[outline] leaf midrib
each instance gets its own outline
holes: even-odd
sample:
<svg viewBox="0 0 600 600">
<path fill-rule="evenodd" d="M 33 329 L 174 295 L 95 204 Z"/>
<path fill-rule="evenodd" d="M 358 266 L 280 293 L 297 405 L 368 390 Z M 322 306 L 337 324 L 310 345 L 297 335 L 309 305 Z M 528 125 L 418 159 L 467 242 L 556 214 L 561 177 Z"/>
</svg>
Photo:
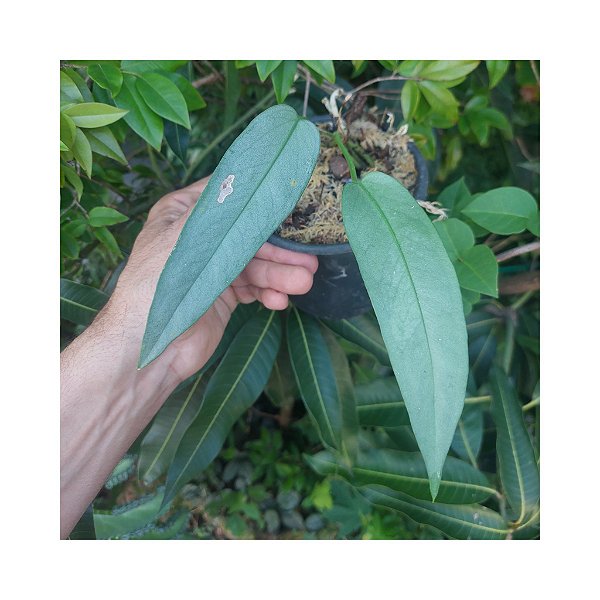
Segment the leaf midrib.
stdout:
<svg viewBox="0 0 600 600">
<path fill-rule="evenodd" d="M 153 350 L 160 341 L 162 334 L 171 324 L 181 305 L 187 298 L 192 288 L 211 263 L 214 258 L 216 252 L 220 249 L 224 239 L 226 238 L 239 220 L 250 202 L 267 177 L 271 172 L 273 167 L 280 157 L 284 149 L 291 138 L 301 120 L 298 116 L 295 122 L 284 142 L 281 146 L 279 151 L 271 163 L 265 174 L 260 180 L 240 211 L 228 229 L 224 233 L 220 240 L 215 250 L 211 255 L 198 275 L 192 282 L 181 299 L 177 304 L 157 340 L 153 345 L 151 350 Z"/>
<path fill-rule="evenodd" d="M 437 442 L 438 437 L 437 426 L 437 420 L 435 415 L 436 409 L 436 382 L 429 336 L 422 308 L 420 303 L 415 284 L 403 251 L 395 232 L 383 210 L 379 206 L 376 200 L 366 187 L 362 180 L 357 183 L 364 191 L 381 216 L 385 224 L 389 230 L 395 242 L 406 268 L 409 280 L 414 292 L 416 303 L 420 313 L 426 340 L 432 375 L 433 387 L 433 395 L 434 399 L 433 406 L 434 411 L 433 428 L 433 437 L 435 441 L 436 450 L 438 445 Z"/>
<path fill-rule="evenodd" d="M 336 437 L 333 432 L 333 429 L 329 419 L 328 414 L 325 408 L 324 402 L 314 367 L 303 325 L 298 312 L 294 307 L 294 313 L 298 322 L 299 328 L 302 338 L 303 344 L 307 357 L 313 381 L 325 420 L 331 435 L 331 439 L 335 444 Z"/>
</svg>

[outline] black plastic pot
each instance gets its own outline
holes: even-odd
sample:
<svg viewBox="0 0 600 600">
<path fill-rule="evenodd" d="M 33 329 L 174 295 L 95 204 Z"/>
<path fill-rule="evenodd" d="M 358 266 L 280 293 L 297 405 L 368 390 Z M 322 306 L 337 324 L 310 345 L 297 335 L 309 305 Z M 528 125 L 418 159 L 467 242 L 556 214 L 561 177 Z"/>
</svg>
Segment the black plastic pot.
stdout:
<svg viewBox="0 0 600 600">
<path fill-rule="evenodd" d="M 276 246 L 298 252 L 316 255 L 319 261 L 319 267 L 315 274 L 312 288 L 307 294 L 289 297 L 298 308 L 314 316 L 335 320 L 349 318 L 367 312 L 372 308 L 370 300 L 359 271 L 358 265 L 349 243 L 329 244 L 308 244 L 282 238 L 275 234 L 269 238 L 269 242 Z M 417 181 L 413 194 L 416 199 L 425 200 L 427 196 L 428 180 L 428 171 L 425 159 L 413 143 L 409 143 L 409 150 L 413 153 L 418 174 Z"/>
</svg>

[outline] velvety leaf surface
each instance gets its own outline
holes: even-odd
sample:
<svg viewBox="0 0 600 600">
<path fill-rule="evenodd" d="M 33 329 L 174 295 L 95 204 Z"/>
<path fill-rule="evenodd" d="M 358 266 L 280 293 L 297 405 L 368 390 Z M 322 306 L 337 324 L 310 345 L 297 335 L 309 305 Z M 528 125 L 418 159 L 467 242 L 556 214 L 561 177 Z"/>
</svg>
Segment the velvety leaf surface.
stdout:
<svg viewBox="0 0 600 600">
<path fill-rule="evenodd" d="M 185 224 L 178 240 L 160 276 L 147 323 L 140 359 L 140 367 L 145 366 L 162 352 L 168 344 L 194 324 L 241 272 L 262 245 L 292 210 L 310 179 L 319 151 L 319 135 L 315 125 L 301 119 L 290 106 L 278 105 L 267 110 L 254 119 L 226 152 Z M 222 185 L 226 188 L 230 180 L 232 192 L 225 196 L 221 192 Z"/>
<path fill-rule="evenodd" d="M 171 500 L 182 486 L 212 462 L 220 450 L 234 422 L 251 406 L 261 393 L 269 378 L 278 350 L 281 338 L 281 323 L 277 311 L 261 310 L 247 322 L 237 334 L 209 382 L 199 411 L 196 417 L 182 438 L 168 472 L 164 502 Z"/>
<path fill-rule="evenodd" d="M 343 217 L 346 230 L 381 328 L 381 332 L 430 477 L 432 496 L 436 495 L 444 462 L 463 406 L 468 370 L 467 337 L 461 295 L 454 268 L 431 221 L 406 189 L 392 177 L 379 173 L 369 173 L 358 183 L 346 184 L 343 194 Z"/>
</svg>

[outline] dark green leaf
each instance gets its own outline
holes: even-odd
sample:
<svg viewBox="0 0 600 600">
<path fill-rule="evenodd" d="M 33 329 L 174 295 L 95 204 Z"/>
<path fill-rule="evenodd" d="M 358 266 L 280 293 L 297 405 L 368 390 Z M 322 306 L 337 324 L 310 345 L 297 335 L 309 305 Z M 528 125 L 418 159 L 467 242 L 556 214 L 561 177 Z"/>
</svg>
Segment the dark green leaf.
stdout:
<svg viewBox="0 0 600 600">
<path fill-rule="evenodd" d="M 108 226 L 127 221 L 128 217 L 116 210 L 109 207 L 93 207 L 89 213 L 88 220 L 91 227 L 101 227 Z"/>
<path fill-rule="evenodd" d="M 224 66 L 225 78 L 225 103 L 223 121 L 223 131 L 231 126 L 235 119 L 237 112 L 241 91 L 240 76 L 232 61 L 226 61 Z"/>
<path fill-rule="evenodd" d="M 71 185 L 75 189 L 78 199 L 82 199 L 81 198 L 83 191 L 83 184 L 80 177 L 73 168 L 61 162 L 61 171 L 66 179 Z"/>
<path fill-rule="evenodd" d="M 261 310 L 243 326 L 234 339 L 207 386 L 200 409 L 196 417 L 182 438 L 168 472 L 166 486 L 165 503 L 173 498 L 181 486 L 208 466 L 219 452 L 232 425 L 257 399 L 267 382 L 277 354 L 281 337 L 281 324 L 278 312 Z"/>
<path fill-rule="evenodd" d="M 296 73 L 297 61 L 293 60 L 284 60 L 275 70 L 272 74 L 271 79 L 278 103 L 283 103 L 287 96 L 294 82 L 294 77 Z"/>
<path fill-rule="evenodd" d="M 188 111 L 186 102 L 182 94 L 174 83 L 166 77 L 160 74 L 154 73 L 146 73 L 136 80 L 137 89 L 149 107 L 156 113 L 166 119 L 190 129 L 190 124 Z"/>
<path fill-rule="evenodd" d="M 387 366 L 391 366 L 388 353 L 384 343 L 378 326 L 373 320 L 366 316 L 361 315 L 347 319 L 332 321 L 334 320 L 323 319 L 325 325 L 340 336 L 353 343 L 374 355 L 378 359 L 380 363 Z"/>
<path fill-rule="evenodd" d="M 192 384 L 173 393 L 165 403 L 153 420 L 151 428 L 142 441 L 138 466 L 138 476 L 147 486 L 167 470 L 172 461 L 182 437 L 197 415 L 201 405 L 209 376 L 205 372 L 201 372 L 195 378 Z"/>
<path fill-rule="evenodd" d="M 289 355 L 300 394 L 324 444 L 332 448 L 341 450 L 354 443 L 346 444 L 346 440 L 357 435 L 355 430 L 345 435 L 343 402 L 348 401 L 352 404 L 355 398 L 345 396 L 348 391 L 347 379 L 349 373 L 341 374 L 336 372 L 330 351 L 316 319 L 292 307 L 288 322 L 287 334 Z"/>
<path fill-rule="evenodd" d="M 127 164 L 127 160 L 112 132 L 108 127 L 103 127 L 99 128 L 86 130 L 84 133 L 90 144 L 91 150 L 101 155 L 106 156 L 123 164 Z"/>
<path fill-rule="evenodd" d="M 408 413 L 395 377 L 383 377 L 369 383 L 356 386 L 355 390 L 358 413 L 361 425 L 368 426 L 396 427 L 410 424 Z"/>
<path fill-rule="evenodd" d="M 430 476 L 432 496 L 435 497 L 443 465 L 463 406 L 468 370 L 467 338 L 461 296 L 456 274 L 439 237 L 429 218 L 403 186 L 390 176 L 375 172 L 367 175 L 358 183 L 349 183 L 344 188 L 342 204 L 344 225 L 377 316 L 394 371 Z"/>
<path fill-rule="evenodd" d="M 488 191 L 475 198 L 461 211 L 467 216 L 482 227 L 493 233 L 504 235 L 519 233 L 525 230 L 531 218 L 533 218 L 537 210 L 536 201 L 530 193 L 520 188 L 512 187 L 503 187 Z"/>
<path fill-rule="evenodd" d="M 190 112 L 201 109 L 206 107 L 206 102 L 196 88 L 182 75 L 178 73 L 167 73 L 166 75 L 176 86 L 182 94 L 186 102 L 188 111 Z"/>
<path fill-rule="evenodd" d="M 93 517 L 94 516 L 92 503 L 90 504 L 78 522 L 69 535 L 67 539 L 74 540 L 95 540 L 96 536 Z"/>
<path fill-rule="evenodd" d="M 104 89 L 109 90 L 114 96 L 119 93 L 123 80 L 123 76 L 120 69 L 117 66 L 109 64 L 96 64 L 90 66 L 88 69 L 88 74 L 92 80 Z"/>
<path fill-rule="evenodd" d="M 185 164 L 189 142 L 190 132 L 185 128 L 177 124 L 170 121 L 166 121 L 164 131 L 165 139 L 168 145 L 175 155 Z"/>
<path fill-rule="evenodd" d="M 461 178 L 442 190 L 437 199 L 441 203 L 443 207 L 449 209 L 452 214 L 456 214 L 460 211 L 462 207 L 467 205 L 472 199 L 471 194 L 466 185 L 463 176 Z"/>
<path fill-rule="evenodd" d="M 278 105 L 257 116 L 226 152 L 185 224 L 178 241 L 161 274 L 148 318 L 140 359 L 141 368 L 161 354 L 168 344 L 194 324 L 240 273 L 262 245 L 291 211 L 297 202 L 311 176 L 319 150 L 319 136 L 315 126 L 297 115 L 290 106 Z M 224 196 L 220 190 L 229 181 L 234 192 Z"/>
<path fill-rule="evenodd" d="M 431 500 L 426 468 L 421 454 L 417 452 L 406 452 L 388 449 L 377 448 L 360 452 L 357 463 L 352 469 L 354 485 L 382 485 L 393 490 L 401 492 L 422 500 Z M 484 501 L 495 493 L 483 474 L 471 465 L 455 458 L 447 457 L 444 467 L 437 498 L 437 502 L 449 504 L 470 504 Z"/>
<path fill-rule="evenodd" d="M 529 220 L 527 225 L 527 229 L 532 233 L 538 237 L 540 236 L 540 211 L 536 210 L 535 214 L 531 216 Z"/>
<path fill-rule="evenodd" d="M 98 312 L 108 300 L 108 295 L 98 289 L 61 278 L 60 283 L 60 317 L 79 325 L 88 325 L 95 317 Z"/>
<path fill-rule="evenodd" d="M 493 297 L 498 297 L 498 265 L 495 256 L 488 246 L 480 244 L 466 250 L 459 256 L 455 265 L 456 271 L 460 285 L 465 289 L 489 295 Z"/>
<path fill-rule="evenodd" d="M 124 118 L 125 122 L 141 137 L 157 150 L 160 150 L 163 134 L 163 122 L 161 118 L 150 109 L 138 91 L 135 84 L 135 77 L 127 75 L 125 75 L 121 91 L 115 99 L 116 104 L 121 108 L 129 111 Z"/>
<path fill-rule="evenodd" d="M 510 60 L 487 60 L 486 65 L 489 77 L 489 88 L 491 89 L 495 87 L 505 75 L 508 69 L 510 64 Z"/>
<path fill-rule="evenodd" d="M 516 395 L 514 388 L 506 375 L 502 370 L 495 368 L 492 373 L 492 412 L 497 430 L 496 448 L 497 452 L 500 478 L 508 503 L 514 512 L 514 522 L 521 524 L 536 509 L 540 493 L 539 472 L 533 447 L 523 419 L 522 407 Z"/>
<path fill-rule="evenodd" d="M 483 437 L 483 410 L 481 405 L 473 404 L 466 404 L 458 424 L 452 444 L 452 449 L 462 458 L 469 461 L 475 467 L 477 467 L 477 457 L 480 450 Z"/>
<path fill-rule="evenodd" d="M 76 132 L 76 128 L 71 118 L 62 112 L 60 114 L 60 139 L 67 147 L 67 148 L 71 149 L 75 139 Z"/>
<path fill-rule="evenodd" d="M 77 127 L 86 128 L 91 128 L 102 127 L 110 124 L 120 119 L 125 115 L 127 111 L 106 104 L 94 102 L 76 104 L 64 110 L 64 114 L 68 115 Z"/>
<path fill-rule="evenodd" d="M 260 60 L 256 62 L 256 66 L 259 77 L 261 81 L 265 81 L 270 74 L 277 69 L 277 67 L 284 61 L 278 60 Z"/>
<path fill-rule="evenodd" d="M 334 64 L 332 60 L 322 60 L 318 61 L 312 60 L 303 60 L 304 64 L 326 79 L 331 83 L 335 83 L 335 69 Z"/>
<path fill-rule="evenodd" d="M 483 506 L 477 505 L 450 505 L 419 500 L 400 492 L 395 492 L 384 487 L 375 485 L 361 488 L 361 492 L 371 503 L 400 512 L 416 522 L 434 527 L 450 538 L 457 539 L 477 539 L 486 540 L 505 539 L 508 533 L 507 524 L 499 514 Z"/>
<path fill-rule="evenodd" d="M 254 64 L 255 64 L 256 61 L 252 60 L 235 60 L 235 65 L 237 69 L 242 69 L 250 66 Z"/>
</svg>

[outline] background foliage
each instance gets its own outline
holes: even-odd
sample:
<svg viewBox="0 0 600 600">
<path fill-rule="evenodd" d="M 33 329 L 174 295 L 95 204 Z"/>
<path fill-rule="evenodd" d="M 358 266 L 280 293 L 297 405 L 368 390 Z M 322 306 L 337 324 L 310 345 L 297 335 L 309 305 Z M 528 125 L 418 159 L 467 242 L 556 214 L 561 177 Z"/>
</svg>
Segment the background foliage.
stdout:
<svg viewBox="0 0 600 600">
<path fill-rule="evenodd" d="M 352 321 L 321 324 L 303 315 L 302 319 L 332 361 L 356 400 L 361 428 L 355 451 L 344 442 L 339 457 L 326 448 L 302 402 L 291 371 L 300 358 L 288 356 L 286 339 L 294 312 L 277 317 L 284 339 L 257 403 L 241 413 L 217 457 L 163 507 L 166 470 L 216 371 L 237 368 L 224 359 L 180 387 L 117 468 L 94 504 L 97 537 L 201 538 L 296 537 L 422 538 L 427 537 L 535 537 L 539 535 L 539 107 L 539 64 L 531 61 L 66 61 L 61 66 L 61 343 L 63 347 L 88 324 L 107 299 L 150 206 L 165 193 L 210 173 L 231 141 L 257 113 L 280 100 L 309 115 L 327 113 L 323 102 L 339 87 L 394 115 L 395 126 L 405 123 L 430 165 L 430 197 L 448 210 L 450 219 L 435 224 L 458 274 L 468 324 L 470 363 L 468 398 L 451 450 L 456 462 L 446 480 L 462 482 L 445 490 L 446 500 L 431 504 L 422 494 L 418 476 L 406 482 L 406 472 L 419 473 L 412 436 L 377 328 L 370 314 Z M 238 339 L 238 332 L 262 317 L 254 308 L 237 311 L 227 334 L 229 343 L 249 338 L 249 329 Z M 359 451 L 359 467 L 349 473 L 343 456 Z M 89 513 L 72 537 L 85 536 Z M 370 448 L 388 448 L 373 458 Z"/>
</svg>

